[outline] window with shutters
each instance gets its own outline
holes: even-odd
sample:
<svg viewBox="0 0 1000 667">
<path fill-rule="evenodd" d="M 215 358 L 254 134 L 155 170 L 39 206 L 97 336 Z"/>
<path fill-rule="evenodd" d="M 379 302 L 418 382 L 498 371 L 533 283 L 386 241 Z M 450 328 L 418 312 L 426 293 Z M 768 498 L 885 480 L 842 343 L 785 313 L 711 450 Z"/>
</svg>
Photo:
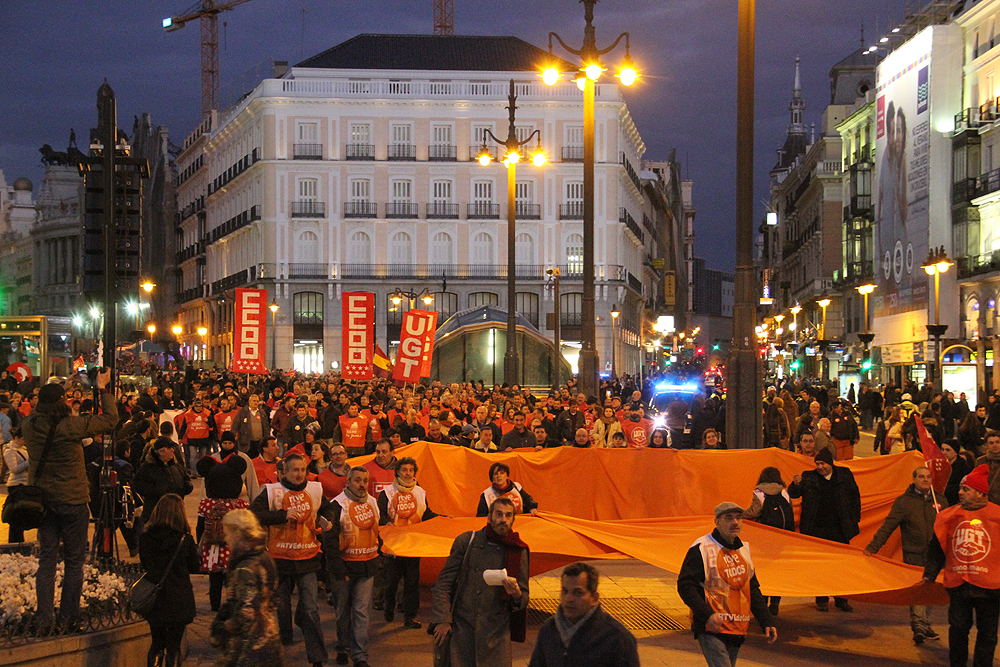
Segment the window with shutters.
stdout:
<svg viewBox="0 0 1000 667">
<path fill-rule="evenodd" d="M 392 203 L 410 203 L 412 196 L 412 182 L 409 180 L 396 180 L 392 182 Z"/>
<path fill-rule="evenodd" d="M 472 249 L 472 263 L 479 265 L 492 265 L 494 262 L 494 243 L 493 238 L 489 233 L 480 231 L 476 234 L 473 240 Z"/>
<path fill-rule="evenodd" d="M 515 199 L 517 204 L 529 204 L 533 203 L 533 183 L 529 181 L 518 181 L 515 185 Z"/>
<path fill-rule="evenodd" d="M 431 260 L 433 264 L 440 265 L 451 265 L 453 262 L 453 244 L 451 235 L 446 232 L 437 232 L 433 238 L 431 248 Z"/>
<path fill-rule="evenodd" d="M 395 233 L 392 238 L 391 245 L 391 260 L 394 265 L 408 265 L 412 263 L 412 244 L 410 234 L 401 231 Z"/>
<path fill-rule="evenodd" d="M 534 242 L 533 237 L 529 234 L 523 232 L 517 235 L 515 243 L 515 259 L 520 268 L 522 266 L 527 267 L 534 264 L 535 254 Z"/>
<path fill-rule="evenodd" d="M 469 308 L 475 308 L 487 305 L 496 306 L 499 304 L 499 298 L 496 293 L 488 292 L 474 292 L 469 294 L 468 300 Z"/>
<path fill-rule="evenodd" d="M 519 314 L 530 322 L 534 327 L 538 328 L 539 322 L 539 298 L 538 294 L 531 292 L 518 292 L 515 296 L 515 312 Z"/>
<path fill-rule="evenodd" d="M 478 181 L 474 183 L 473 192 L 473 202 L 477 204 L 493 204 L 493 181 Z"/>
<path fill-rule="evenodd" d="M 573 233 L 566 238 L 566 273 L 572 275 L 580 275 L 583 271 L 583 239 L 582 235 Z"/>
<path fill-rule="evenodd" d="M 315 122 L 303 122 L 298 123 L 297 140 L 298 143 L 317 143 L 319 134 L 318 131 L 318 124 Z"/>
<path fill-rule="evenodd" d="M 315 201 L 317 197 L 318 187 L 318 179 L 308 178 L 298 180 L 298 201 Z"/>
<path fill-rule="evenodd" d="M 394 124 L 391 128 L 391 137 L 393 145 L 411 145 L 411 126 L 408 124 Z"/>
<path fill-rule="evenodd" d="M 370 202 L 371 196 L 371 181 L 368 179 L 352 179 L 350 183 L 350 201 L 358 203 L 365 203 Z"/>
<path fill-rule="evenodd" d="M 371 127 L 369 124 L 353 123 L 349 127 L 350 141 L 353 144 L 363 144 L 367 145 L 372 143 L 371 138 Z"/>
<path fill-rule="evenodd" d="M 534 126 L 516 126 L 516 135 L 519 142 L 524 142 L 534 131 Z M 530 149 L 531 147 L 526 146 L 525 149 Z"/>
<path fill-rule="evenodd" d="M 317 263 L 319 258 L 319 251 L 320 247 L 318 235 L 312 231 L 304 231 L 298 236 L 295 246 L 295 258 L 296 262 L 305 263 Z"/>
<path fill-rule="evenodd" d="M 372 252 L 371 245 L 371 240 L 368 234 L 362 231 L 357 231 L 351 236 L 350 243 L 350 260 L 352 263 L 365 264 L 371 263 Z"/>
<path fill-rule="evenodd" d="M 432 144 L 438 146 L 452 146 L 452 127 L 449 125 L 436 125 L 432 127 Z"/>
<path fill-rule="evenodd" d="M 432 202 L 436 204 L 447 204 L 452 202 L 452 182 L 449 180 L 438 180 L 433 182 L 432 187 Z"/>
<path fill-rule="evenodd" d="M 493 127 L 489 125 L 477 125 L 473 127 L 473 134 L 476 147 L 481 147 L 484 142 L 487 142 L 488 135 L 485 133 Z"/>
<path fill-rule="evenodd" d="M 570 181 L 566 183 L 566 195 L 565 200 L 567 204 L 578 204 L 582 207 L 583 199 L 583 183 L 581 182 Z"/>
<path fill-rule="evenodd" d="M 567 126 L 565 129 L 565 146 L 582 147 L 584 135 L 582 126 Z"/>
</svg>

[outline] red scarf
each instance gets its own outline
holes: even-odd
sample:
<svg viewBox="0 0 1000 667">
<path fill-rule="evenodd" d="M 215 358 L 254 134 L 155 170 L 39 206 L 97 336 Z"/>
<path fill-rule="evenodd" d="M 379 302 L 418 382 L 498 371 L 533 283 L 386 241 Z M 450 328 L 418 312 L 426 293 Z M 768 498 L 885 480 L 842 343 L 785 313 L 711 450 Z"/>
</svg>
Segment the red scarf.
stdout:
<svg viewBox="0 0 1000 667">
<path fill-rule="evenodd" d="M 520 563 L 522 550 L 529 550 L 528 545 L 520 539 L 519 534 L 512 531 L 503 537 L 499 536 L 487 522 L 484 533 L 489 541 L 504 546 L 506 550 L 506 558 L 505 565 L 509 576 L 513 576 L 516 580 L 520 571 Z M 511 641 L 524 642 L 526 637 L 527 607 L 519 611 L 511 613 L 510 628 Z M 507 600 L 512 599 L 505 589 L 501 593 L 501 599 Z"/>
</svg>

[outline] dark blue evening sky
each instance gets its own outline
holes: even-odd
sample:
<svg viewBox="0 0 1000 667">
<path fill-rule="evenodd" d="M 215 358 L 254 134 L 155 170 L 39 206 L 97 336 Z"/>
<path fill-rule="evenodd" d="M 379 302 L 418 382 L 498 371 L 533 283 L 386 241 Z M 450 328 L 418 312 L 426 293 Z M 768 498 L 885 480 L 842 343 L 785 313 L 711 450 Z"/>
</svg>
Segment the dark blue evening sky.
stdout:
<svg viewBox="0 0 1000 667">
<path fill-rule="evenodd" d="M 199 30 L 196 23 L 170 35 L 161 30 L 161 18 L 187 10 L 190 0 L 20 0 L 4 3 L 0 24 L 0 99 L 4 110 L 0 133 L 0 164 L 8 183 L 25 174 L 39 187 L 43 173 L 37 149 L 46 142 L 63 151 L 73 126 L 82 145 L 96 121 L 95 94 L 105 76 L 116 92 L 120 126 L 129 132 L 133 115 L 149 111 L 155 123 L 168 125 L 172 140 L 178 144 L 197 122 L 200 113 Z M 602 0 L 594 10 L 599 44 L 605 47 L 620 31 L 631 31 L 632 56 L 645 74 L 628 94 L 629 107 L 647 147 L 647 158 L 664 158 L 673 147 L 693 182 L 696 217 L 696 252 L 715 268 L 731 269 L 734 262 L 736 29 L 737 0 Z M 784 137 L 795 56 L 800 54 L 808 122 L 817 122 L 829 98 L 829 68 L 859 46 L 862 21 L 869 44 L 902 18 L 906 0 L 774 0 L 757 2 L 755 213 L 763 215 L 768 173 Z M 231 94 L 271 60 L 298 61 L 361 33 L 432 33 L 432 0 L 253 0 L 219 16 L 222 90 Z M 583 9 L 576 0 L 455 0 L 455 34 L 510 34 L 546 48 L 548 31 L 558 31 L 572 46 L 582 42 Z"/>
</svg>

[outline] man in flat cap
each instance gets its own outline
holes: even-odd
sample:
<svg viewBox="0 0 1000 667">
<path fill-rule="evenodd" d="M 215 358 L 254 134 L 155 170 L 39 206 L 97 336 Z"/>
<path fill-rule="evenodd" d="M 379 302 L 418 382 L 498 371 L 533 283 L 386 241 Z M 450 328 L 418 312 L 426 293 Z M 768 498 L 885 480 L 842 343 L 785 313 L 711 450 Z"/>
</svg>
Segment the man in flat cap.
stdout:
<svg viewBox="0 0 1000 667">
<path fill-rule="evenodd" d="M 723 502 L 715 508 L 715 528 L 711 533 L 696 540 L 687 552 L 680 571 L 677 585 L 679 594 L 692 613 L 692 629 L 709 667 L 734 667 L 752 615 L 767 635 L 768 644 L 777 641 L 777 632 L 755 574 L 748 544 L 741 541 L 743 508 L 732 502 Z"/>
</svg>

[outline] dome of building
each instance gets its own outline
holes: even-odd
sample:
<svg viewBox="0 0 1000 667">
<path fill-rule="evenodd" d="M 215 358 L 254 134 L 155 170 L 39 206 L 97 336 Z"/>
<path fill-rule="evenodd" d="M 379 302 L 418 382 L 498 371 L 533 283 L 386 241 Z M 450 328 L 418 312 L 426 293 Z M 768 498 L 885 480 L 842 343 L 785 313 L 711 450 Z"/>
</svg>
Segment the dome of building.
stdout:
<svg viewBox="0 0 1000 667">
<path fill-rule="evenodd" d="M 20 177 L 15 180 L 13 184 L 13 189 L 20 191 L 33 191 L 33 184 L 31 180 L 25 177 Z"/>
</svg>

